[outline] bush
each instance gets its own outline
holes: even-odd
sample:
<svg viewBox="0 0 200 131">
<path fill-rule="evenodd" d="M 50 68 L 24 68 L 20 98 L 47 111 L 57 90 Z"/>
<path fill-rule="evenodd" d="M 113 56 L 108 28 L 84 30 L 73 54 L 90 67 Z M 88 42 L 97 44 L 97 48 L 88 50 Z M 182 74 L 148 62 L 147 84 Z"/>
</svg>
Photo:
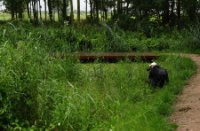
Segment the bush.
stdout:
<svg viewBox="0 0 200 131">
<path fill-rule="evenodd" d="M 200 35 L 199 37 L 200 33 L 200 29 L 199 24 L 195 26 L 192 26 L 189 31 L 184 32 L 184 37 L 182 43 L 183 41 L 183 45 L 187 51 L 194 52 L 196 52 L 200 50 Z"/>
<path fill-rule="evenodd" d="M 42 105 L 38 98 L 38 97 L 41 92 L 40 83 L 45 80 L 57 79 L 61 81 L 72 81 L 78 78 L 78 72 L 77 67 L 74 63 L 77 61 L 72 62 L 69 58 L 63 61 L 49 60 L 46 52 L 35 45 L 33 46 L 30 44 L 23 42 L 17 42 L 18 47 L 16 48 L 13 47 L 8 43 L 0 48 L 1 52 L 0 53 L 1 58 L 0 61 L 1 64 L 0 67 L 0 98 L 2 98 L 0 103 L 3 108 L 1 110 L 1 116 L 2 122 L 4 122 L 0 128 L 6 129 L 14 123 L 18 122 L 21 127 L 29 127 L 37 123 L 41 116 L 39 110 L 41 107 L 42 109 L 46 108 L 50 110 L 51 104 L 46 105 Z"/>
</svg>

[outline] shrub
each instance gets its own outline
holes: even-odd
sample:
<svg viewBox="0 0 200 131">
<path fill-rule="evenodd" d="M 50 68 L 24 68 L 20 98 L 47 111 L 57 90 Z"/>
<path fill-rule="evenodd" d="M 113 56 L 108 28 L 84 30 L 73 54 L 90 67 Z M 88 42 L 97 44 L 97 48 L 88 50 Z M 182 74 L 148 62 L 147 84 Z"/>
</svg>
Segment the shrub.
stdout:
<svg viewBox="0 0 200 131">
<path fill-rule="evenodd" d="M 0 98 L 2 98 L 0 103 L 3 108 L 1 110 L 1 118 L 3 123 L 1 128 L 7 129 L 9 126 L 14 127 L 13 123 L 18 124 L 22 127 L 29 127 L 36 124 L 41 122 L 39 121 L 41 117 L 39 109 L 41 108 L 44 109 L 46 108 L 50 110 L 51 108 L 51 104 L 42 104 L 38 98 L 41 93 L 41 82 L 52 79 L 62 81 L 72 81 L 79 78 L 78 75 L 78 71 L 75 60 L 71 60 L 68 58 L 62 61 L 53 60 L 55 59 L 50 60 L 45 50 L 39 48 L 38 46 L 27 43 L 21 41 L 17 43 L 17 48 L 15 48 L 8 43 L 0 48 L 1 52 L 0 53 L 1 58 L 0 61 L 1 65 L 0 66 Z M 46 121 L 41 121 L 44 126 Z M 44 97 L 40 99 L 45 99 Z"/>
</svg>

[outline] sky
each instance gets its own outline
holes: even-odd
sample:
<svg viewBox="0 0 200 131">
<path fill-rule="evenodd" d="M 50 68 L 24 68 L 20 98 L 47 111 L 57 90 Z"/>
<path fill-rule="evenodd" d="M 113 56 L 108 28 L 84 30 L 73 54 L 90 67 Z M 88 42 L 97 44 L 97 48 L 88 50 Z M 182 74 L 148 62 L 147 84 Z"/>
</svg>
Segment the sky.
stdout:
<svg viewBox="0 0 200 131">
<path fill-rule="evenodd" d="M 3 2 L 0 2 L 0 10 L 4 10 L 6 8 L 3 6 Z"/>
<path fill-rule="evenodd" d="M 80 0 L 81 11 L 84 11 L 85 9 L 85 0 Z M 73 0 L 73 2 L 74 6 L 73 4 L 74 10 L 77 10 L 77 0 Z M 0 10 L 4 10 L 5 9 L 5 5 L 4 7 L 3 2 L 0 2 Z M 44 1 L 42 0 L 41 1 L 42 10 L 44 11 Z"/>
<path fill-rule="evenodd" d="M 84 11 L 85 9 L 85 0 L 80 0 L 81 11 Z M 77 0 L 73 0 L 73 2 L 74 6 L 73 4 L 74 10 L 77 10 Z"/>
</svg>

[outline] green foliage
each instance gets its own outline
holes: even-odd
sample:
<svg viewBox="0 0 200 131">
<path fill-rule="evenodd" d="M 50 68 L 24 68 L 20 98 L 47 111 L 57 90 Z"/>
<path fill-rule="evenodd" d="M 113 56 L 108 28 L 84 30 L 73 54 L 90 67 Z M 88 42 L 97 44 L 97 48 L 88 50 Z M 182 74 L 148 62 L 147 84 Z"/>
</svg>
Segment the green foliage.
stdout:
<svg viewBox="0 0 200 131">
<path fill-rule="evenodd" d="M 90 64 L 81 64 L 75 59 L 67 56 L 69 52 L 79 51 L 79 42 L 82 40 L 89 40 L 93 47 L 92 51 L 149 51 L 156 50 L 177 49 L 172 43 L 176 41 L 178 46 L 179 42 L 175 36 L 171 38 L 171 34 L 166 35 L 161 34 L 152 38 L 148 38 L 141 32 L 134 33 L 122 30 L 116 26 L 110 29 L 95 26 L 71 27 L 56 28 L 54 27 L 43 27 L 34 29 L 29 25 L 17 25 L 11 23 L 0 27 L 2 31 L 0 34 L 0 122 L 0 128 L 6 130 L 160 130 L 171 130 L 175 128 L 165 119 L 172 111 L 171 106 L 176 94 L 180 92 L 185 82 L 194 72 L 196 67 L 190 59 L 177 56 L 169 56 L 161 57 L 157 62 L 168 70 L 170 78 L 170 83 L 161 89 L 152 89 L 146 82 L 148 74 L 146 70 L 149 64 L 140 62 L 131 63 L 123 61 L 115 64 L 98 63 Z M 178 39 L 184 38 L 180 33 Z M 113 50 L 109 47 L 117 45 Z M 177 32 L 173 32 L 172 34 L 178 34 Z"/>
<path fill-rule="evenodd" d="M 194 63 L 193 62 L 193 65 L 191 60 L 187 58 L 181 58 L 177 56 L 173 56 L 169 57 L 162 57 L 159 61 L 160 65 L 168 70 L 170 78 L 170 81 L 168 85 L 167 85 L 162 89 L 155 89 L 151 90 L 145 89 L 145 85 L 143 85 L 138 81 L 136 85 L 132 86 L 132 88 L 136 86 L 136 87 L 140 87 L 140 91 L 141 90 L 143 89 L 142 94 L 140 94 L 141 99 L 139 99 L 136 101 L 132 101 L 130 96 L 132 95 L 126 95 L 126 100 L 128 100 L 121 105 L 122 111 L 120 112 L 121 116 L 118 116 L 115 120 L 115 124 L 113 125 L 113 129 L 126 130 L 130 130 L 128 129 L 135 130 L 171 130 L 176 129 L 174 125 L 167 122 L 166 116 L 168 116 L 172 111 L 172 110 L 171 106 L 175 98 L 175 95 L 180 92 L 180 91 L 185 83 L 182 78 L 186 78 L 186 79 L 193 74 L 196 67 Z M 176 67 L 179 65 L 181 65 L 181 69 L 179 69 L 183 71 L 178 71 Z M 131 91 L 133 96 L 133 92 L 137 92 L 137 88 L 136 91 Z M 170 64 L 165 64 L 167 63 L 172 63 Z M 175 71 L 179 72 L 181 73 L 175 73 L 177 72 Z M 142 74 L 144 73 L 140 73 L 140 75 Z M 188 68 L 186 69 L 183 68 Z M 131 104 L 128 103 L 133 103 Z"/>
<path fill-rule="evenodd" d="M 197 25 L 191 26 L 189 31 L 187 31 L 183 32 L 183 37 L 182 41 L 184 48 L 186 48 L 188 52 L 199 52 L 200 48 L 200 35 L 199 37 L 200 33 L 200 28 L 198 23 Z"/>
<path fill-rule="evenodd" d="M 39 44 L 43 48 L 52 53 L 59 52 L 65 53 L 68 52 L 84 51 L 89 52 L 96 52 L 94 51 L 103 52 L 107 51 L 114 52 L 118 52 L 141 51 L 171 51 L 198 52 L 200 47 L 199 46 L 199 26 L 194 26 L 190 28 L 190 30 L 175 30 L 158 29 L 152 28 L 150 32 L 150 37 L 147 37 L 144 31 L 133 32 L 127 31 L 122 30 L 117 24 L 110 26 L 103 24 L 98 26 L 84 25 L 71 27 L 67 26 L 61 27 L 55 27 L 43 26 L 39 28 L 35 28 L 33 29 L 31 25 L 26 23 L 17 23 L 9 23 L 4 26 L 0 26 L 1 31 L 0 36 L 0 43 L 8 42 L 17 47 L 18 41 L 25 41 L 34 44 Z"/>
<path fill-rule="evenodd" d="M 62 59 L 57 59 L 49 57 L 48 53 L 44 49 L 37 45 L 20 41 L 17 44 L 17 48 L 13 47 L 9 42 L 1 46 L 0 61 L 0 75 L 1 107 L 1 119 L 3 123 L 1 123 L 3 129 L 26 129 L 69 130 L 99 130 L 118 129 L 122 130 L 129 129 L 141 130 L 150 129 L 150 130 L 161 129 L 171 130 L 172 128 L 165 119 L 171 112 L 171 105 L 178 90 L 180 91 L 186 79 L 194 72 L 195 67 L 191 60 L 185 58 L 175 57 L 163 57 L 158 62 L 168 70 L 170 74 L 170 83 L 162 89 L 151 89 L 146 82 L 148 72 L 146 71 L 147 63 L 136 63 L 122 62 L 115 64 L 105 64 L 101 63 L 91 64 L 81 64 L 70 58 Z"/>
<path fill-rule="evenodd" d="M 2 125 L 12 125 L 12 122 L 18 121 L 25 126 L 29 126 L 32 125 L 40 119 L 39 109 L 44 107 L 46 105 L 40 105 L 38 98 L 38 96 L 41 92 L 39 87 L 40 83 L 44 80 L 53 80 L 57 79 L 63 81 L 67 80 L 72 81 L 76 79 L 76 75 L 78 72 L 77 67 L 73 64 L 74 62 L 68 59 L 61 61 L 57 62 L 57 60 L 49 60 L 48 56 L 46 52 L 35 45 L 34 46 L 28 43 L 18 41 L 17 45 L 17 49 L 10 45 L 10 43 L 6 43 L 0 47 L 1 53 L 0 51 L 1 60 L 0 58 L 1 68 L 0 75 L 1 79 L 0 83 L 1 97 L 2 97 L 1 104 L 3 108 L 1 111 L 1 117 L 5 123 Z M 71 71 L 75 69 L 77 71 Z"/>
</svg>

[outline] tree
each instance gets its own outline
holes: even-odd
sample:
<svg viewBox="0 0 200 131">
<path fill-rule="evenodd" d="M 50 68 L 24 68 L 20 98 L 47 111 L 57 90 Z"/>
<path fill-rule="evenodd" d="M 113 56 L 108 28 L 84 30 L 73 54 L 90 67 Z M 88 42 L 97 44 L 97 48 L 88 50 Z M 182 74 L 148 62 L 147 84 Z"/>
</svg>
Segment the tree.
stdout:
<svg viewBox="0 0 200 131">
<path fill-rule="evenodd" d="M 100 1 L 99 0 L 95 0 L 94 3 L 95 3 L 96 13 L 96 19 L 98 23 L 99 21 L 99 9 Z"/>
<path fill-rule="evenodd" d="M 87 15 L 88 9 L 88 0 L 84 1 L 86 2 L 86 19 L 88 15 L 88 13 Z"/>
<path fill-rule="evenodd" d="M 177 13 L 178 23 L 180 21 L 181 13 L 181 0 L 177 0 Z"/>
<path fill-rule="evenodd" d="M 31 19 L 31 8 L 29 6 L 30 0 L 25 0 L 26 7 L 27 11 L 28 18 Z"/>
<path fill-rule="evenodd" d="M 80 0 L 77 0 L 77 19 L 80 23 Z"/>
<path fill-rule="evenodd" d="M 33 22 L 36 24 L 38 24 L 38 19 L 39 21 L 38 16 L 38 10 L 37 12 L 38 8 L 37 3 L 39 1 L 35 0 L 32 0 L 32 4 L 33 16 Z"/>
<path fill-rule="evenodd" d="M 17 19 L 18 19 L 18 16 L 21 20 L 23 17 L 23 15 L 22 15 L 25 8 L 25 1 L 23 0 L 19 0 L 15 1 L 11 0 L 4 0 L 4 4 L 6 7 L 6 9 L 10 11 L 12 20 Z"/>
<path fill-rule="evenodd" d="M 62 14 L 63 20 L 66 20 L 67 16 L 67 0 L 63 0 L 63 5 Z"/>
<path fill-rule="evenodd" d="M 198 1 L 196 0 L 189 0 L 191 1 L 186 0 L 182 0 L 183 4 L 183 9 L 186 13 L 188 17 L 191 22 L 194 21 L 196 21 L 197 15 L 197 9 Z"/>
<path fill-rule="evenodd" d="M 47 0 L 44 0 L 44 4 L 45 14 L 45 22 L 47 19 Z"/>
<path fill-rule="evenodd" d="M 90 19 L 93 19 L 93 9 L 94 11 L 93 4 L 94 6 L 93 0 L 89 0 L 90 6 Z"/>
<path fill-rule="evenodd" d="M 52 23 L 53 20 L 53 10 L 52 12 L 53 8 L 53 0 L 48 0 L 48 4 L 49 14 L 49 18 Z"/>
<path fill-rule="evenodd" d="M 72 22 L 74 18 L 73 5 L 73 0 L 70 0 L 70 10 L 71 8 L 70 14 L 71 22 Z"/>
<path fill-rule="evenodd" d="M 42 14 L 41 7 L 42 9 L 41 4 L 40 0 L 38 0 L 38 4 L 40 15 L 40 20 L 42 20 Z"/>
</svg>

